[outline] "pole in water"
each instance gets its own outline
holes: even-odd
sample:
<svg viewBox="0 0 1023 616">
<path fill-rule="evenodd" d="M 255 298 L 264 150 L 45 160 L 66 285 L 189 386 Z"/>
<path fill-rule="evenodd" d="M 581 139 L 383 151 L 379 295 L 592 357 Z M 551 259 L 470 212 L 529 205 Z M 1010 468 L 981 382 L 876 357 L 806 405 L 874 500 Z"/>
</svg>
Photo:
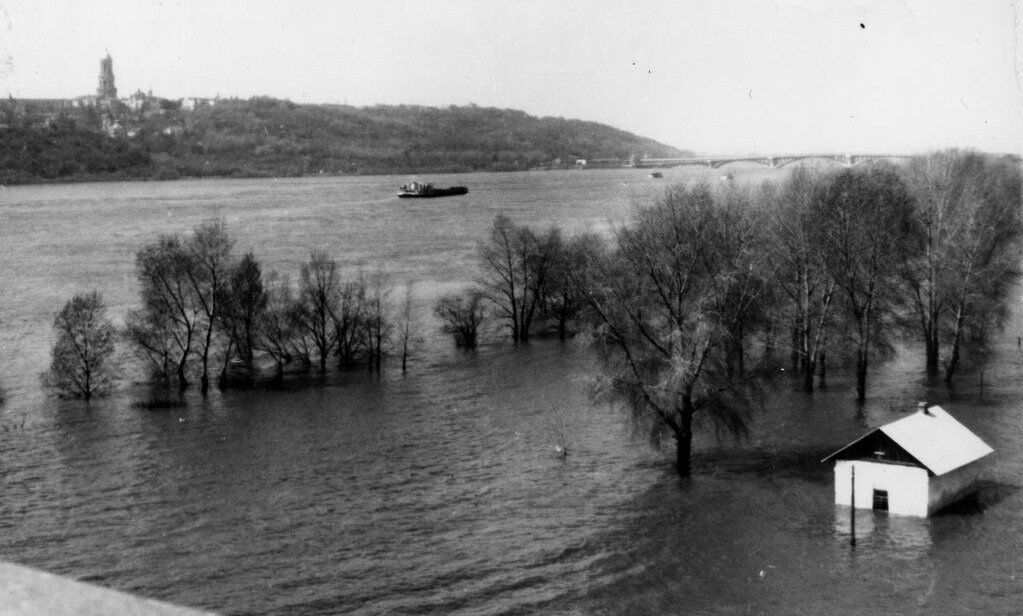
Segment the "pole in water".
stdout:
<svg viewBox="0 0 1023 616">
<path fill-rule="evenodd" d="M 850 546 L 855 547 L 856 545 L 855 516 L 856 516 L 855 489 L 855 467 L 851 465 L 851 523 L 850 527 L 851 533 Z"/>
</svg>

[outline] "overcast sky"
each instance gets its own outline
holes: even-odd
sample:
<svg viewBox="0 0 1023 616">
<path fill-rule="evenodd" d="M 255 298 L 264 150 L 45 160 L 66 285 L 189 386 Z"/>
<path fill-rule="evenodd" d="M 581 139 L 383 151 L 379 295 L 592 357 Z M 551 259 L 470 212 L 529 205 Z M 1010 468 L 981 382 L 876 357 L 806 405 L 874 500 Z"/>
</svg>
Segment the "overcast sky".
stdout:
<svg viewBox="0 0 1023 616">
<path fill-rule="evenodd" d="M 109 49 L 122 97 L 140 88 L 164 97 L 269 95 L 304 102 L 447 105 L 471 103 L 602 122 L 674 145 L 709 154 L 827 152 L 911 152 L 953 146 L 1019 153 L 1023 138 L 1023 0 L 896 0 L 668 1 L 434 1 L 90 0 L 0 0 L 0 93 L 26 97 L 68 97 L 95 92 L 100 57 Z"/>
</svg>

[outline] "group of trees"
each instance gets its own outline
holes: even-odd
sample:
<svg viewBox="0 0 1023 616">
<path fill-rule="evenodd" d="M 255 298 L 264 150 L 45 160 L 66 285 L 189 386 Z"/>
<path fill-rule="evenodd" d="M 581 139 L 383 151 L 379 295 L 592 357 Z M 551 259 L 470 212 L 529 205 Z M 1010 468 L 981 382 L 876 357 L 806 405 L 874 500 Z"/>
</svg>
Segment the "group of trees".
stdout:
<svg viewBox="0 0 1023 616">
<path fill-rule="evenodd" d="M 152 160 L 146 148 L 138 143 L 121 139 L 114 139 L 94 130 L 80 127 L 70 120 L 63 120 L 45 128 L 11 127 L 0 131 L 0 184 L 13 184 L 58 180 L 67 181 L 100 177 L 111 179 L 145 177 L 152 172 Z"/>
<path fill-rule="evenodd" d="M 144 359 L 149 375 L 186 389 L 196 377 L 204 394 L 215 376 L 221 385 L 256 377 L 269 369 L 279 378 L 290 365 L 300 372 L 314 367 L 324 374 L 332 359 L 343 369 L 361 365 L 379 371 L 384 355 L 393 351 L 401 356 L 403 370 L 418 339 L 418 324 L 412 302 L 413 285 L 407 285 L 400 307 L 391 306 L 391 281 L 381 272 L 359 272 L 346 279 L 335 260 L 323 251 L 313 251 L 300 268 L 297 285 L 277 273 L 265 274 L 251 251 L 238 258 L 233 255 L 233 243 L 223 222 L 202 223 L 188 236 L 165 235 L 139 249 L 135 257 L 141 307 L 129 313 L 122 333 L 138 356 Z M 102 297 L 95 292 L 70 299 L 54 322 L 57 339 L 46 381 L 64 395 L 90 399 L 112 384 L 115 329 L 106 316 Z"/>
<path fill-rule="evenodd" d="M 702 422 L 724 432 L 743 433 L 754 396 L 781 367 L 790 367 L 808 392 L 824 384 L 829 364 L 847 365 L 854 370 L 858 400 L 866 399 L 870 363 L 887 355 L 899 339 L 919 340 L 926 368 L 951 382 L 968 347 L 980 347 L 1005 319 L 1008 293 L 1019 273 L 1023 232 L 1019 160 L 950 150 L 914 160 L 906 167 L 870 166 L 819 172 L 799 167 L 781 183 L 758 186 L 675 186 L 607 237 L 592 233 L 566 237 L 556 226 L 538 232 L 499 215 L 479 247 L 480 277 L 472 287 L 439 299 L 433 312 L 458 346 L 473 347 L 484 319 L 494 319 L 515 342 L 524 342 L 539 331 L 588 333 L 605 364 L 600 390 L 611 399 L 622 401 L 655 440 L 668 436 L 675 441 L 678 473 L 688 476 L 694 428 Z M 126 334 L 156 376 L 174 380 L 184 389 L 196 373 L 205 392 L 215 371 L 224 382 L 235 372 L 252 374 L 269 361 L 279 376 L 292 363 L 324 372 L 332 358 L 342 368 L 364 365 L 377 371 L 386 352 L 401 353 L 403 370 L 415 332 L 411 286 L 406 286 L 403 300 L 392 306 L 390 281 L 379 272 L 344 278 L 335 259 L 315 250 L 301 267 L 296 286 L 281 274 L 264 274 L 251 252 L 236 260 L 223 223 L 201 224 L 189 237 L 163 236 L 138 251 L 136 261 L 142 306 L 128 316 Z M 74 298 L 57 319 L 51 381 L 86 398 L 109 383 L 95 372 L 72 369 L 63 358 L 86 358 L 111 352 L 113 335 L 104 324 L 101 297 Z M 83 346 L 80 324 L 96 336 Z"/>
<path fill-rule="evenodd" d="M 555 330 L 561 340 L 569 334 L 569 326 L 582 304 L 582 297 L 575 277 L 589 246 L 600 239 L 595 236 L 584 235 L 566 240 L 560 228 L 551 227 L 540 234 L 525 225 L 517 225 L 507 216 L 499 215 L 495 218 L 488 239 L 478 245 L 482 276 L 477 283 L 464 291 L 442 298 L 435 311 L 448 332 L 454 333 L 458 346 L 475 346 L 477 329 L 489 312 L 506 328 L 511 339 L 517 342 L 528 342 L 540 322 Z"/>
<path fill-rule="evenodd" d="M 539 234 L 500 215 L 479 250 L 482 278 L 455 306 L 464 317 L 470 297 L 484 298 L 488 313 L 501 322 L 515 341 L 526 341 L 538 322 L 557 325 L 563 336 L 568 322 L 592 335 L 606 366 L 601 391 L 625 403 L 656 440 L 667 433 L 676 440 L 678 473 L 687 476 L 694 423 L 701 415 L 719 430 L 742 433 L 753 396 L 769 376 L 788 364 L 809 392 L 824 383 L 829 362 L 853 368 L 858 400 L 865 401 L 870 363 L 889 354 L 897 339 L 919 340 L 925 351 L 925 366 L 951 382 L 968 344 L 980 345 L 1005 317 L 1008 291 L 1018 276 L 1023 233 L 1019 160 L 950 150 L 914 160 L 906 167 L 879 166 L 847 168 L 825 173 L 798 167 L 783 183 L 751 187 L 676 186 L 608 238 L 588 234 L 566 240 L 555 227 Z"/>
</svg>

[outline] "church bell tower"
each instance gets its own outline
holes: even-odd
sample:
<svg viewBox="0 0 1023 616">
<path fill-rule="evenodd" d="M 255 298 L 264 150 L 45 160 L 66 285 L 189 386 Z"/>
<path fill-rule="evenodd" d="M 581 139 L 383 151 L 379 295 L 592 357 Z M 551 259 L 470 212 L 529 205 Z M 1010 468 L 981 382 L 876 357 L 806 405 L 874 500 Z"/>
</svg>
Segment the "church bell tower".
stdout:
<svg viewBox="0 0 1023 616">
<path fill-rule="evenodd" d="M 100 69 L 99 82 L 97 90 L 97 95 L 98 99 L 108 101 L 117 99 L 117 90 L 115 86 L 114 77 L 112 66 L 112 59 L 108 51 L 106 55 L 100 62 Z"/>
</svg>

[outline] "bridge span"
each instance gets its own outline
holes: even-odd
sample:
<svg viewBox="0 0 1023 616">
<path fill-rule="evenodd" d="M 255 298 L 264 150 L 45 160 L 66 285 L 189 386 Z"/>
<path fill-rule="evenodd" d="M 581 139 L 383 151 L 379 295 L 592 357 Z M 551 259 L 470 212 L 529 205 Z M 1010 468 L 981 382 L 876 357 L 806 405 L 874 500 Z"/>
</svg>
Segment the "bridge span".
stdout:
<svg viewBox="0 0 1023 616">
<path fill-rule="evenodd" d="M 866 162 L 885 160 L 901 161 L 910 159 L 912 155 L 884 154 L 848 154 L 818 153 L 816 154 L 802 154 L 759 156 L 699 157 L 675 158 L 637 158 L 630 162 L 630 166 L 638 168 L 662 168 L 682 166 L 703 166 L 713 168 L 718 168 L 731 163 L 748 162 L 761 164 L 772 167 L 780 167 L 803 160 L 820 159 L 833 161 L 845 165 L 853 165 Z"/>
</svg>

